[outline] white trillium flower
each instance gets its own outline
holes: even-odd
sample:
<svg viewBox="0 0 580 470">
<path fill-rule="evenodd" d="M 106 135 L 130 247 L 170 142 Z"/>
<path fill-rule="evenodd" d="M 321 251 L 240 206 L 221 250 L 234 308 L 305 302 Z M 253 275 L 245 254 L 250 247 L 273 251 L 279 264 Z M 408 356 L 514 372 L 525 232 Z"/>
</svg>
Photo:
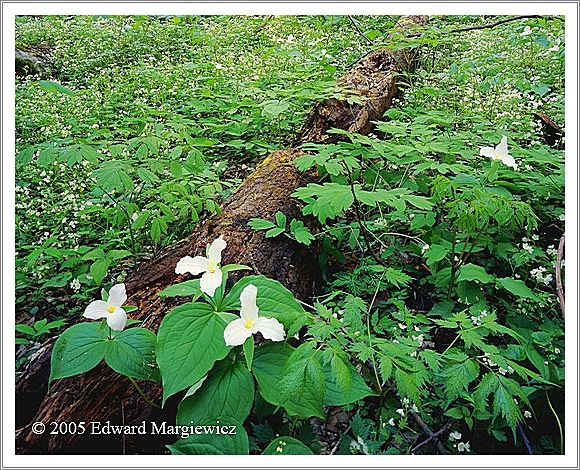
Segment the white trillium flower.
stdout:
<svg viewBox="0 0 580 470">
<path fill-rule="evenodd" d="M 125 328 L 127 321 L 127 317 L 125 311 L 120 307 L 127 299 L 125 284 L 116 284 L 110 289 L 109 294 L 108 301 L 99 300 L 91 302 L 86 308 L 83 314 L 84 317 L 95 320 L 105 318 L 107 323 L 110 328 L 117 331 L 121 331 Z"/>
<path fill-rule="evenodd" d="M 226 242 L 221 235 L 220 237 L 213 241 L 207 250 L 207 257 L 197 256 L 193 258 L 189 256 L 181 258 L 177 265 L 175 270 L 176 274 L 182 274 L 189 273 L 196 275 L 203 274 L 200 280 L 200 289 L 209 296 L 213 296 L 216 290 L 222 283 L 223 274 L 219 266 L 221 259 L 221 253 L 226 246 Z"/>
<path fill-rule="evenodd" d="M 513 156 L 509 155 L 508 150 L 507 141 L 507 137 L 503 136 L 499 144 L 494 148 L 485 146 L 480 149 L 480 155 L 486 157 L 490 158 L 493 160 L 501 161 L 505 165 L 514 169 L 517 169 L 517 165 Z"/>
<path fill-rule="evenodd" d="M 246 339 L 256 333 L 260 332 L 265 339 L 270 339 L 273 341 L 282 341 L 285 336 L 284 327 L 277 319 L 273 318 L 258 317 L 259 310 L 256 303 L 257 291 L 257 287 L 252 284 L 247 285 L 240 294 L 241 309 L 240 310 L 240 318 L 229 323 L 226 327 L 224 333 L 225 342 L 227 346 L 235 346 L 242 345 Z"/>
</svg>

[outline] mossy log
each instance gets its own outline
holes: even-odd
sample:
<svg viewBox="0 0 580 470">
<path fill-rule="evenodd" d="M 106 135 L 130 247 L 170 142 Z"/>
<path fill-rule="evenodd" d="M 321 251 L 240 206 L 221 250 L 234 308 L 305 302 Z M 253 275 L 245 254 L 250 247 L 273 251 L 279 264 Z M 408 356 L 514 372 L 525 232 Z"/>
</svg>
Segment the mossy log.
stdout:
<svg viewBox="0 0 580 470">
<path fill-rule="evenodd" d="M 276 211 L 281 211 L 291 218 L 302 218 L 300 206 L 291 196 L 292 192 L 312 179 L 312 175 L 299 173 L 292 162 L 303 151 L 293 148 L 272 153 L 222 206 L 220 213 L 201 223 L 187 239 L 151 260 L 142 263 L 127 279 L 128 304 L 139 307 L 131 316 L 143 322 L 142 326 L 156 331 L 162 319 L 176 304 L 175 300 L 159 297 L 158 293 L 167 286 L 187 279 L 175 274 L 176 263 L 183 256 L 201 254 L 207 244 L 222 234 L 227 243 L 222 262 L 247 264 L 257 273 L 279 280 L 300 299 L 307 300 L 313 295 L 318 279 L 316 248 L 308 248 L 285 237 L 265 238 L 263 233 L 253 231 L 247 224 L 250 218 L 257 217 L 272 220 Z M 26 402 L 21 408 L 29 408 L 30 421 L 16 432 L 18 453 L 150 453 L 163 452 L 163 444 L 176 440 L 170 435 L 166 443 L 161 436 L 104 436 L 68 434 L 64 435 L 33 434 L 30 423 L 71 422 L 94 422 L 131 425 L 144 421 L 173 421 L 178 398 L 170 399 L 163 410 L 152 408 L 140 397 L 127 379 L 115 373 L 102 364 L 86 374 L 56 381 L 46 395 L 33 396 L 42 383 L 39 374 L 47 375 L 49 349 L 39 356 L 45 364 L 32 364 L 16 388 L 25 392 Z M 332 98 L 323 101 L 315 106 L 296 140 L 297 144 L 308 142 L 329 142 L 337 139 L 337 135 L 326 133 L 332 127 L 367 134 L 372 128 L 372 122 L 381 118 L 397 92 L 397 81 L 400 73 L 410 70 L 414 51 L 379 49 L 363 57 L 338 83 L 364 98 L 360 104 L 351 104 Z M 162 392 L 155 384 L 142 382 L 142 386 L 149 399 L 158 400 Z M 427 17 L 401 17 L 399 28 L 426 23 Z"/>
</svg>

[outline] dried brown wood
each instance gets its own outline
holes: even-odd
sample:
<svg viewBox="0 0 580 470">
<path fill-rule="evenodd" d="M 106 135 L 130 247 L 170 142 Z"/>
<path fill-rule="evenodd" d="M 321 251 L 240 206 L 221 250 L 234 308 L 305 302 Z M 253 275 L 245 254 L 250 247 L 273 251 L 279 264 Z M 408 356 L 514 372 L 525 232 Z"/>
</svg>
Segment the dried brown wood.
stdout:
<svg viewBox="0 0 580 470">
<path fill-rule="evenodd" d="M 316 252 L 285 237 L 265 238 L 263 233 L 251 230 L 247 224 L 250 218 L 257 217 L 272 220 L 276 211 L 281 211 L 289 217 L 302 218 L 300 207 L 291 197 L 292 192 L 309 181 L 313 176 L 296 171 L 293 161 L 303 151 L 293 148 L 272 153 L 222 206 L 219 214 L 201 223 L 187 239 L 140 266 L 126 281 L 129 298 L 127 303 L 139 307 L 132 317 L 143 321 L 142 326 L 156 330 L 164 317 L 175 305 L 175 301 L 157 296 L 163 288 L 187 278 L 175 275 L 175 265 L 182 256 L 202 253 L 205 246 L 219 235 L 223 235 L 228 244 L 223 254 L 223 263 L 245 263 L 257 272 L 279 280 L 300 299 L 307 300 L 312 296 L 318 277 Z M 124 449 L 129 453 L 146 453 L 163 452 L 163 445 L 176 440 L 171 435 L 166 442 L 158 436 L 130 436 L 125 439 L 115 436 L 33 434 L 31 427 L 32 422 L 89 422 L 136 424 L 143 420 L 169 421 L 173 419 L 177 398 L 169 401 L 164 410 L 154 409 L 142 400 L 127 380 L 101 364 L 87 374 L 57 381 L 44 397 L 27 397 L 31 420 L 17 431 L 18 453 L 122 453 Z M 296 139 L 296 145 L 307 142 L 322 143 L 336 141 L 338 137 L 327 132 L 332 127 L 365 134 L 372 130 L 372 122 L 381 118 L 398 91 L 397 82 L 400 74 L 410 70 L 415 52 L 406 50 L 379 49 L 366 56 L 339 80 L 338 84 L 363 98 L 360 104 L 351 104 L 335 98 L 329 98 L 316 105 Z M 23 390 L 33 382 L 38 389 L 38 375 L 47 369 L 49 354 L 45 352 L 43 365 L 32 365 L 17 388 Z M 426 24 L 427 16 L 401 17 L 397 27 L 406 28 Z M 143 382 L 142 386 L 149 399 L 158 400 L 161 390 L 156 385 Z"/>
</svg>

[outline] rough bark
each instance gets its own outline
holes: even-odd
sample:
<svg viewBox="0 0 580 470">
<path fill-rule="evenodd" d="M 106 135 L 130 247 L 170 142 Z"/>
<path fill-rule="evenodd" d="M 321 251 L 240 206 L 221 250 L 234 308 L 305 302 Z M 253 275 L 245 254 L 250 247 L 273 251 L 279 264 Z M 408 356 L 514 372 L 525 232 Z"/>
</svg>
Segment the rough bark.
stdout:
<svg viewBox="0 0 580 470">
<path fill-rule="evenodd" d="M 223 256 L 223 263 L 243 263 L 252 267 L 255 272 L 279 280 L 299 298 L 305 300 L 312 296 L 318 277 L 316 252 L 284 237 L 266 239 L 263 233 L 252 230 L 246 225 L 250 218 L 257 217 L 272 220 L 276 211 L 280 210 L 290 218 L 301 218 L 300 207 L 290 196 L 293 191 L 310 180 L 311 175 L 298 173 L 292 162 L 302 152 L 296 148 L 272 153 L 223 205 L 220 214 L 209 219 L 198 227 L 187 239 L 153 259 L 144 263 L 127 279 L 128 303 L 139 307 L 131 316 L 143 321 L 143 326 L 156 330 L 165 314 L 175 305 L 175 301 L 157 296 L 162 289 L 185 278 L 174 274 L 175 265 L 182 256 L 200 254 L 205 246 L 219 235 L 223 235 L 228 244 Z M 140 398 L 127 380 L 102 365 L 85 374 L 57 381 L 44 398 L 30 422 L 94 421 L 130 424 L 139 423 L 143 420 L 172 421 L 178 397 L 169 401 L 163 411 L 154 410 Z M 366 134 L 372 129 L 372 121 L 380 119 L 397 93 L 397 78 L 399 73 L 409 70 L 413 57 L 411 52 L 380 49 L 366 56 L 338 82 L 365 98 L 363 103 L 354 105 L 332 98 L 318 103 L 295 142 L 328 142 L 336 140 L 336 136 L 326 133 L 331 128 L 339 128 Z M 136 451 L 152 453 L 160 450 L 159 435 L 154 442 L 145 436 L 131 441 L 115 437 L 109 439 L 91 435 L 35 435 L 28 424 L 17 431 L 17 445 L 20 453 L 116 453 Z M 152 383 L 142 383 L 145 394 L 158 401 L 161 390 Z M 400 27 L 425 23 L 428 17 L 401 17 Z M 34 373 L 25 377 L 27 382 L 33 381 Z"/>
<path fill-rule="evenodd" d="M 564 137 L 564 133 L 562 128 L 546 114 L 542 112 L 534 112 L 533 114 L 535 119 L 541 124 L 542 134 L 543 139 L 548 145 L 552 147 L 560 150 L 564 148 L 563 137 Z"/>
<path fill-rule="evenodd" d="M 45 59 L 40 56 L 29 51 L 22 50 L 17 48 L 15 51 L 15 71 L 16 75 L 21 76 L 34 75 L 45 76 L 49 74 L 50 67 L 49 66 Z"/>
</svg>

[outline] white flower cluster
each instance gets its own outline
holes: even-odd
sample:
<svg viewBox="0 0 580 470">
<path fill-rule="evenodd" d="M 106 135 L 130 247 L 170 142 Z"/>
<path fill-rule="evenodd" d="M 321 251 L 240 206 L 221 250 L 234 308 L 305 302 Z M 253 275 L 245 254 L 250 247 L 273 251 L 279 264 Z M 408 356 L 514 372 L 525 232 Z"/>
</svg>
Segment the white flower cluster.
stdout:
<svg viewBox="0 0 580 470">
<path fill-rule="evenodd" d="M 449 438 L 453 443 L 454 441 L 453 447 L 457 448 L 458 452 L 470 452 L 470 445 L 469 441 L 465 442 L 454 442 L 460 440 L 462 436 L 462 433 L 458 431 L 454 431 L 449 434 Z"/>
<path fill-rule="evenodd" d="M 546 267 L 540 266 L 530 271 L 530 275 L 537 281 L 543 283 L 547 286 L 551 284 L 553 282 L 553 278 L 552 274 L 547 273 Z"/>
<path fill-rule="evenodd" d="M 481 325 L 482 320 L 488 315 L 488 314 L 487 310 L 483 310 L 476 316 L 471 316 L 470 318 L 475 327 Z"/>
<path fill-rule="evenodd" d="M 287 442 L 282 440 L 279 440 L 278 447 L 277 445 L 276 452 L 278 453 L 282 453 L 284 450 L 284 448 L 287 444 Z"/>
</svg>

